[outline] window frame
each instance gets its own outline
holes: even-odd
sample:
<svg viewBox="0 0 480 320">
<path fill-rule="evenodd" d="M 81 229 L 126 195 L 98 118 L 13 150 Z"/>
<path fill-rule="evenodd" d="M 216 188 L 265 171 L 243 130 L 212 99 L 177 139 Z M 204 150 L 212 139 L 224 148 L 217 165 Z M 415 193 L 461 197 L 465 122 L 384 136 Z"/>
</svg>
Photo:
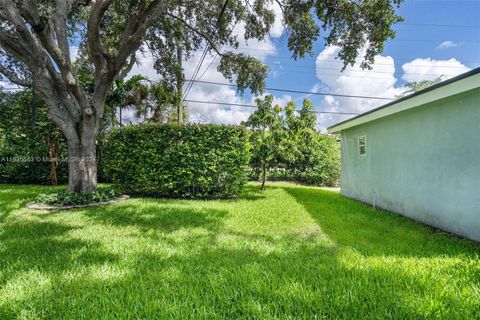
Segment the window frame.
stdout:
<svg viewBox="0 0 480 320">
<path fill-rule="evenodd" d="M 367 153 L 367 136 L 365 135 L 361 135 L 357 137 L 357 141 L 358 155 L 361 157 L 366 157 Z M 364 151 L 362 154 L 362 146 Z M 363 142 L 360 141 L 363 140 Z"/>
</svg>

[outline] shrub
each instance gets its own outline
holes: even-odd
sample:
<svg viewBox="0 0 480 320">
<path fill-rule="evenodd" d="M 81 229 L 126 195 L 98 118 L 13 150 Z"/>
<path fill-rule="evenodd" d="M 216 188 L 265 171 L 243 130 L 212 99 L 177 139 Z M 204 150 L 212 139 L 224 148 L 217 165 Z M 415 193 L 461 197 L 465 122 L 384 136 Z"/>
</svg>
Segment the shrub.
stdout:
<svg viewBox="0 0 480 320">
<path fill-rule="evenodd" d="M 273 97 L 267 95 L 266 99 L 257 99 L 258 108 L 244 124 L 251 130 L 252 155 L 250 164 L 249 178 L 256 180 L 261 179 L 263 184 L 267 173 L 270 180 L 288 180 L 324 186 L 334 186 L 338 183 L 340 168 L 340 154 L 339 145 L 334 137 L 322 134 L 316 127 L 317 121 L 313 106 L 309 100 L 305 99 L 300 110 L 296 109 L 295 103 L 291 101 L 283 108 L 277 105 L 273 107 Z"/>
<path fill-rule="evenodd" d="M 277 161 L 276 166 L 270 169 L 268 173 L 268 179 L 271 181 L 291 181 L 322 186 L 337 186 L 339 181 L 340 173 L 340 146 L 335 137 L 323 134 L 317 133 L 309 138 L 309 143 L 310 153 L 303 149 L 294 156 L 289 159 L 281 158 Z M 258 180 L 260 176 L 260 172 L 256 166 L 252 166 L 248 174 L 249 179 L 254 180 Z"/>
<path fill-rule="evenodd" d="M 85 205 L 94 203 L 105 202 L 112 200 L 120 196 L 120 192 L 114 188 L 108 187 L 100 187 L 96 190 L 88 193 L 70 193 L 65 190 L 57 192 L 48 193 L 40 194 L 36 197 L 35 202 L 38 203 L 50 205 L 57 205 L 61 206 L 70 205 Z"/>
<path fill-rule="evenodd" d="M 219 125 L 188 125 L 184 126 L 170 125 L 144 124 L 116 129 L 106 136 L 104 143 L 102 165 L 105 175 L 114 183 L 118 183 L 128 194 L 161 197 L 188 198 L 223 198 L 235 196 L 240 192 L 245 182 L 247 165 L 249 158 L 248 132 L 242 127 Z"/>
</svg>

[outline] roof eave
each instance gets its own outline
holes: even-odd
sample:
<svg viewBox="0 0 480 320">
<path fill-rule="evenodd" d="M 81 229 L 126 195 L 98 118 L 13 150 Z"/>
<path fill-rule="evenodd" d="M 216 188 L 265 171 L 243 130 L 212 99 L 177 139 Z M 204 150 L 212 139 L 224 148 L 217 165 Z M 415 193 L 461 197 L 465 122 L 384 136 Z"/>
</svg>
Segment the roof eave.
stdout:
<svg viewBox="0 0 480 320">
<path fill-rule="evenodd" d="M 416 107 L 457 94 L 474 89 L 479 88 L 480 84 L 480 68 L 476 68 L 468 72 L 412 94 L 354 117 L 336 124 L 328 128 L 328 133 L 334 134 L 346 129 L 366 123 L 381 118 Z"/>
</svg>

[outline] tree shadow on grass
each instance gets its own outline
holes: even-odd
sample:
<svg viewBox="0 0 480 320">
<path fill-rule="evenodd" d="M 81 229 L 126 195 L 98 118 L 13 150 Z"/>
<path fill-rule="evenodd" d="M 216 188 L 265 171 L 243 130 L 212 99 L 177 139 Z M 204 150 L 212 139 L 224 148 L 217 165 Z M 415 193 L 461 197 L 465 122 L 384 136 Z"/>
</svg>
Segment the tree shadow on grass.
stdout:
<svg viewBox="0 0 480 320">
<path fill-rule="evenodd" d="M 44 192 L 48 192 L 60 188 L 60 187 L 45 186 L 33 185 L 12 185 L 0 184 L 0 223 L 4 222 L 11 213 L 17 210 L 22 209 L 30 202 L 32 202 L 38 194 Z"/>
<path fill-rule="evenodd" d="M 295 198 L 298 203 L 302 204 L 327 235 L 340 245 L 352 248 L 367 256 L 396 256 L 420 258 L 441 256 L 478 258 L 480 254 L 480 246 L 474 242 L 458 238 L 399 215 L 380 210 L 376 210 L 360 202 L 347 198 L 341 194 L 312 187 L 296 188 L 287 186 L 282 188 Z"/>
<path fill-rule="evenodd" d="M 0 185 L 0 223 L 4 221 L 12 211 L 17 210 L 23 207 L 36 196 L 38 189 L 27 186 L 25 190 L 20 190 L 19 186 L 15 188 L 15 187 L 8 185 Z"/>
<path fill-rule="evenodd" d="M 425 275 L 406 274 L 400 269 L 387 272 L 378 265 L 368 269 L 351 267 L 339 262 L 337 249 L 318 239 L 306 239 L 287 237 L 280 238 L 265 248 L 258 247 L 259 235 L 252 239 L 247 235 L 237 237 L 237 247 L 217 243 L 213 246 L 195 247 L 188 253 L 168 255 L 146 253 L 139 256 L 129 264 L 123 276 L 100 279 L 87 276 L 59 282 L 48 291 L 29 298 L 29 314 L 33 316 L 47 315 L 51 318 L 75 318 L 79 316 L 90 319 L 103 318 L 166 318 L 199 319 L 221 318 L 228 319 L 253 318 L 279 318 L 302 319 L 325 318 L 360 319 L 386 318 L 409 319 L 431 317 L 443 318 L 468 317 L 475 313 L 475 304 L 439 287 L 432 288 L 425 282 Z M 28 302 L 0 306 L 0 314 L 18 314 L 18 308 Z M 431 304 L 432 295 L 436 297 L 436 306 Z M 262 249 L 279 249 L 273 251 Z M 434 283 L 434 278 L 428 280 Z"/>
<path fill-rule="evenodd" d="M 246 184 L 244 188 L 239 197 L 232 200 L 245 200 L 252 201 L 261 200 L 266 198 L 265 194 L 261 193 L 260 186 L 260 184 Z"/>
<path fill-rule="evenodd" d="M 172 206 L 172 202 L 167 200 L 145 199 L 137 199 L 113 205 L 95 208 L 82 212 L 87 216 L 102 224 L 118 226 L 134 226 L 143 231 L 155 230 L 168 233 L 183 228 L 203 228 L 213 232 L 221 227 L 222 219 L 227 215 L 228 211 L 206 208 L 197 208 L 180 204 L 176 206 Z"/>
<path fill-rule="evenodd" d="M 478 268 L 468 258 L 478 251 L 467 242 L 436 233 L 407 219 L 377 211 L 337 194 L 312 188 L 282 187 L 304 206 L 329 237 L 315 234 L 307 238 L 295 235 L 275 236 L 230 232 L 221 227 L 228 212 L 169 201 L 137 199 L 111 206 L 56 213 L 29 221 L 9 220 L 0 233 L 0 297 L 5 282 L 28 278 L 28 271 L 39 271 L 52 278 L 52 285 L 43 290 L 36 288 L 37 281 L 28 279 L 17 287 L 33 287 L 30 294 L 14 296 L 0 302 L 0 319 L 16 318 L 129 318 L 229 319 L 252 318 L 307 319 L 320 318 L 363 319 L 384 318 L 407 319 L 430 318 L 475 318 L 480 308 L 475 295 L 469 292 L 478 288 Z M 158 239 L 142 238 L 144 234 L 130 233 L 132 247 L 125 246 L 121 257 L 104 250 L 104 242 L 83 240 L 72 237 L 91 221 L 108 231 L 115 227 L 133 226 L 143 231 L 158 230 L 161 235 Z M 425 268 L 405 267 L 401 259 L 392 258 L 387 262 L 377 261 L 376 256 L 422 257 L 463 257 L 454 263 L 444 264 L 436 258 Z M 198 228 L 208 230 L 183 238 L 171 232 L 181 229 Z M 75 224 L 53 222 L 58 219 L 67 221 L 70 214 L 78 219 Z M 173 239 L 165 250 L 158 249 L 156 243 Z M 95 266 L 95 275 L 87 272 L 89 266 Z M 410 264 L 423 263 L 428 259 L 416 259 Z"/>
<path fill-rule="evenodd" d="M 0 288 L 6 283 L 13 278 L 31 271 L 36 271 L 48 274 L 53 274 L 70 270 L 80 266 L 96 265 L 106 263 L 111 263 L 117 260 L 117 256 L 105 251 L 100 243 L 96 241 L 87 241 L 70 237 L 66 233 L 78 228 L 68 225 L 59 223 L 36 221 L 14 221 L 6 223 L 0 230 Z"/>
</svg>

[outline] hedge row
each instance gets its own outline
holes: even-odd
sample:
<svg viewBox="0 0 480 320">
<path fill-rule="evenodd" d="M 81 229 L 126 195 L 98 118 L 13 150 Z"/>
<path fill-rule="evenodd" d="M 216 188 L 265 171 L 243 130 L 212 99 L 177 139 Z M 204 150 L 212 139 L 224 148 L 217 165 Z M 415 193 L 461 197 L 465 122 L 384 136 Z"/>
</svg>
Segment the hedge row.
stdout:
<svg viewBox="0 0 480 320">
<path fill-rule="evenodd" d="M 31 135 L 26 135 L 23 137 L 19 136 L 15 137 L 7 136 L 0 140 L 0 183 L 23 184 L 50 184 L 51 180 L 52 164 L 50 160 L 48 149 L 48 145 Z M 56 171 L 56 175 L 58 183 L 66 183 L 68 180 L 68 166 L 66 162 L 59 162 Z M 67 157 L 66 144 L 62 142 L 54 145 L 57 151 L 58 158 Z"/>
<path fill-rule="evenodd" d="M 249 159 L 249 147 L 247 130 L 241 127 L 220 125 L 189 125 L 183 126 L 146 124 L 113 130 L 105 139 L 102 154 L 102 164 L 105 174 L 112 182 L 120 185 L 125 192 L 134 195 L 181 198 L 223 198 L 235 196 L 241 191 L 246 179 L 246 170 Z"/>
</svg>

